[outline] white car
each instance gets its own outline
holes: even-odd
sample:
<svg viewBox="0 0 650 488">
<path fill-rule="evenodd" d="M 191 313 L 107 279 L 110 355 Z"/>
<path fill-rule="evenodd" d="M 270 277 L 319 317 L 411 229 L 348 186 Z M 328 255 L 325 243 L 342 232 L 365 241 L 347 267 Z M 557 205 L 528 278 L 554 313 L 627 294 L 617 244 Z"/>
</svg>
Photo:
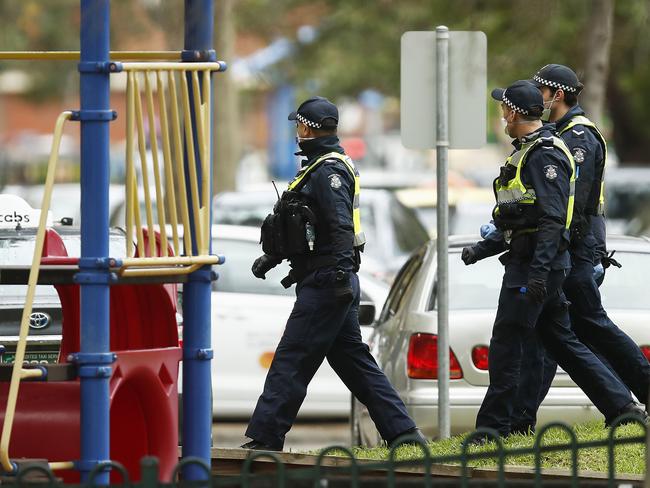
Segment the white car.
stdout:
<svg viewBox="0 0 650 488">
<path fill-rule="evenodd" d="M 214 353 L 212 372 L 213 415 L 217 417 L 248 417 L 252 414 L 259 396 L 262 392 L 265 378 L 276 347 L 282 334 L 295 300 L 295 286 L 285 290 L 279 282 L 288 274 L 289 268 L 286 261 L 267 273 L 265 281 L 252 276 L 251 267 L 254 259 L 262 254 L 259 242 L 260 230 L 250 227 L 222 225 L 215 225 L 212 230 L 213 240 L 213 251 L 226 257 L 226 264 L 214 267 L 220 278 L 213 283 L 212 304 L 212 346 Z M 350 393 L 325 360 L 309 387 L 307 397 L 300 410 L 300 416 L 347 417 L 350 412 Z M 383 282 L 361 273 L 362 302 L 374 302 L 378 309 L 387 297 L 388 287 Z M 367 336 L 372 330 L 362 326 L 362 335 Z"/>
<path fill-rule="evenodd" d="M 400 271 L 393 285 L 370 340 L 371 351 L 404 401 L 409 413 L 428 437 L 438 436 L 437 338 L 436 289 L 435 284 L 436 262 L 435 241 L 431 241 L 414 253 Z M 450 237 L 449 262 L 450 410 L 452 434 L 473 430 L 477 413 L 489 385 L 488 364 L 488 348 L 504 269 L 496 257 L 485 259 L 471 266 L 465 266 L 460 257 L 462 247 L 476 243 L 476 238 Z M 624 266 L 620 269 L 609 268 L 601 290 L 604 306 L 615 323 L 639 345 L 646 357 L 650 357 L 650 302 L 647 298 L 647 278 L 650 274 L 650 238 L 609 237 L 608 250 L 616 250 L 616 259 Z M 599 412 L 565 372 L 559 369 L 550 390 L 539 411 L 538 421 L 541 425 L 554 421 L 576 423 L 602 418 Z M 364 406 L 354 401 L 353 442 L 374 445 L 380 440 Z"/>
</svg>

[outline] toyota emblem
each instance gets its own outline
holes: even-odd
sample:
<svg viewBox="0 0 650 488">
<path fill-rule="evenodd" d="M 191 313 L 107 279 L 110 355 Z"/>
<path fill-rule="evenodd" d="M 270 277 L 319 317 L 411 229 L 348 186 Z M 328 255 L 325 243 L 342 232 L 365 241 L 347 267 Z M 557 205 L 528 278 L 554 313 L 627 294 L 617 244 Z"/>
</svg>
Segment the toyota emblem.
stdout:
<svg viewBox="0 0 650 488">
<path fill-rule="evenodd" d="M 33 329 L 42 329 L 48 326 L 51 322 L 51 317 L 47 313 L 39 312 L 35 312 L 30 315 L 29 327 Z"/>
</svg>

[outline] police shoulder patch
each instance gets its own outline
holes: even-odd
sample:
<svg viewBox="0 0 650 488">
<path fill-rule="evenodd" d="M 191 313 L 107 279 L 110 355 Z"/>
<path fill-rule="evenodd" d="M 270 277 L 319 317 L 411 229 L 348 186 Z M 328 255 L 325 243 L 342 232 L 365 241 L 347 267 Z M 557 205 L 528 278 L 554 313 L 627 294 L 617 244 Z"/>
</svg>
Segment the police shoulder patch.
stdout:
<svg viewBox="0 0 650 488">
<path fill-rule="evenodd" d="M 554 181 L 557 177 L 558 176 L 557 171 L 557 166 L 555 165 L 547 165 L 545 166 L 544 167 L 544 172 L 546 179 L 550 181 Z"/>
<path fill-rule="evenodd" d="M 578 147 L 576 147 L 573 152 L 573 157 L 576 163 L 580 164 L 580 163 L 584 162 L 586 153 L 585 149 Z"/>
<path fill-rule="evenodd" d="M 327 177 L 330 179 L 330 184 L 331 188 L 336 189 L 337 189 L 341 188 L 342 184 L 340 177 L 338 174 L 332 174 Z"/>
</svg>

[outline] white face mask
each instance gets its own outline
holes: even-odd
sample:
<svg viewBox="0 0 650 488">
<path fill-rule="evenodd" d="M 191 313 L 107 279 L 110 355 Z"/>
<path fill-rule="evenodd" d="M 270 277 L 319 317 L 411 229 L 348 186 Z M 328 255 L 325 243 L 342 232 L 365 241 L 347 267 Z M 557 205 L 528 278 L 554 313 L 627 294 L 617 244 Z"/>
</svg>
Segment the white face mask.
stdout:
<svg viewBox="0 0 650 488">
<path fill-rule="evenodd" d="M 556 100 L 551 100 L 549 105 L 550 106 L 546 107 L 546 102 L 544 105 L 544 109 L 540 118 L 544 122 L 549 122 L 551 115 L 551 110 L 553 103 Z"/>
<path fill-rule="evenodd" d="M 311 137 L 305 138 L 298 136 L 296 136 L 296 143 L 300 144 L 302 142 L 309 141 L 315 139 L 315 137 Z"/>
<path fill-rule="evenodd" d="M 544 109 L 541 116 L 541 121 L 546 122 L 550 121 L 551 113 L 552 108 L 553 104 L 556 100 L 554 94 L 553 99 L 549 100 L 551 101 L 544 102 Z M 548 103 L 548 107 L 546 106 Z"/>
<path fill-rule="evenodd" d="M 502 116 L 501 120 L 503 128 L 504 133 L 508 136 L 510 137 L 510 135 L 508 131 L 508 127 L 509 123 L 506 118 L 503 118 Z"/>
</svg>

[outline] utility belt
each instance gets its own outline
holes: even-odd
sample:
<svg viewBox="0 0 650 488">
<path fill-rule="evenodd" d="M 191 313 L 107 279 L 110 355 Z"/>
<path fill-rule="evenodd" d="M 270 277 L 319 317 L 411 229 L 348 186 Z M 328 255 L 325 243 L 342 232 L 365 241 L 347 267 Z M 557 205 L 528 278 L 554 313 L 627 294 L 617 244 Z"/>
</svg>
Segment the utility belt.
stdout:
<svg viewBox="0 0 650 488">
<path fill-rule="evenodd" d="M 316 214 L 310 207 L 304 196 L 297 192 L 286 190 L 274 207 L 274 212 L 266 217 L 262 225 L 260 242 L 264 253 L 283 258 L 288 258 L 298 255 L 306 254 L 314 250 L 318 221 Z"/>
<path fill-rule="evenodd" d="M 281 280 L 281 283 L 284 288 L 289 288 L 295 283 L 302 281 L 306 276 L 320 268 L 336 265 L 336 258 L 332 255 L 327 255 L 325 256 L 314 256 L 296 257 L 292 262 L 292 268 L 286 277 Z"/>
<path fill-rule="evenodd" d="M 508 260 L 512 258 L 525 262 L 532 260 L 537 245 L 538 233 L 538 229 L 522 229 L 518 230 L 512 231 L 511 238 L 509 245 L 509 251 L 504 259 Z M 569 242 L 563 238 L 560 241 L 558 249 L 558 254 L 567 250 L 569 246 Z"/>
</svg>

